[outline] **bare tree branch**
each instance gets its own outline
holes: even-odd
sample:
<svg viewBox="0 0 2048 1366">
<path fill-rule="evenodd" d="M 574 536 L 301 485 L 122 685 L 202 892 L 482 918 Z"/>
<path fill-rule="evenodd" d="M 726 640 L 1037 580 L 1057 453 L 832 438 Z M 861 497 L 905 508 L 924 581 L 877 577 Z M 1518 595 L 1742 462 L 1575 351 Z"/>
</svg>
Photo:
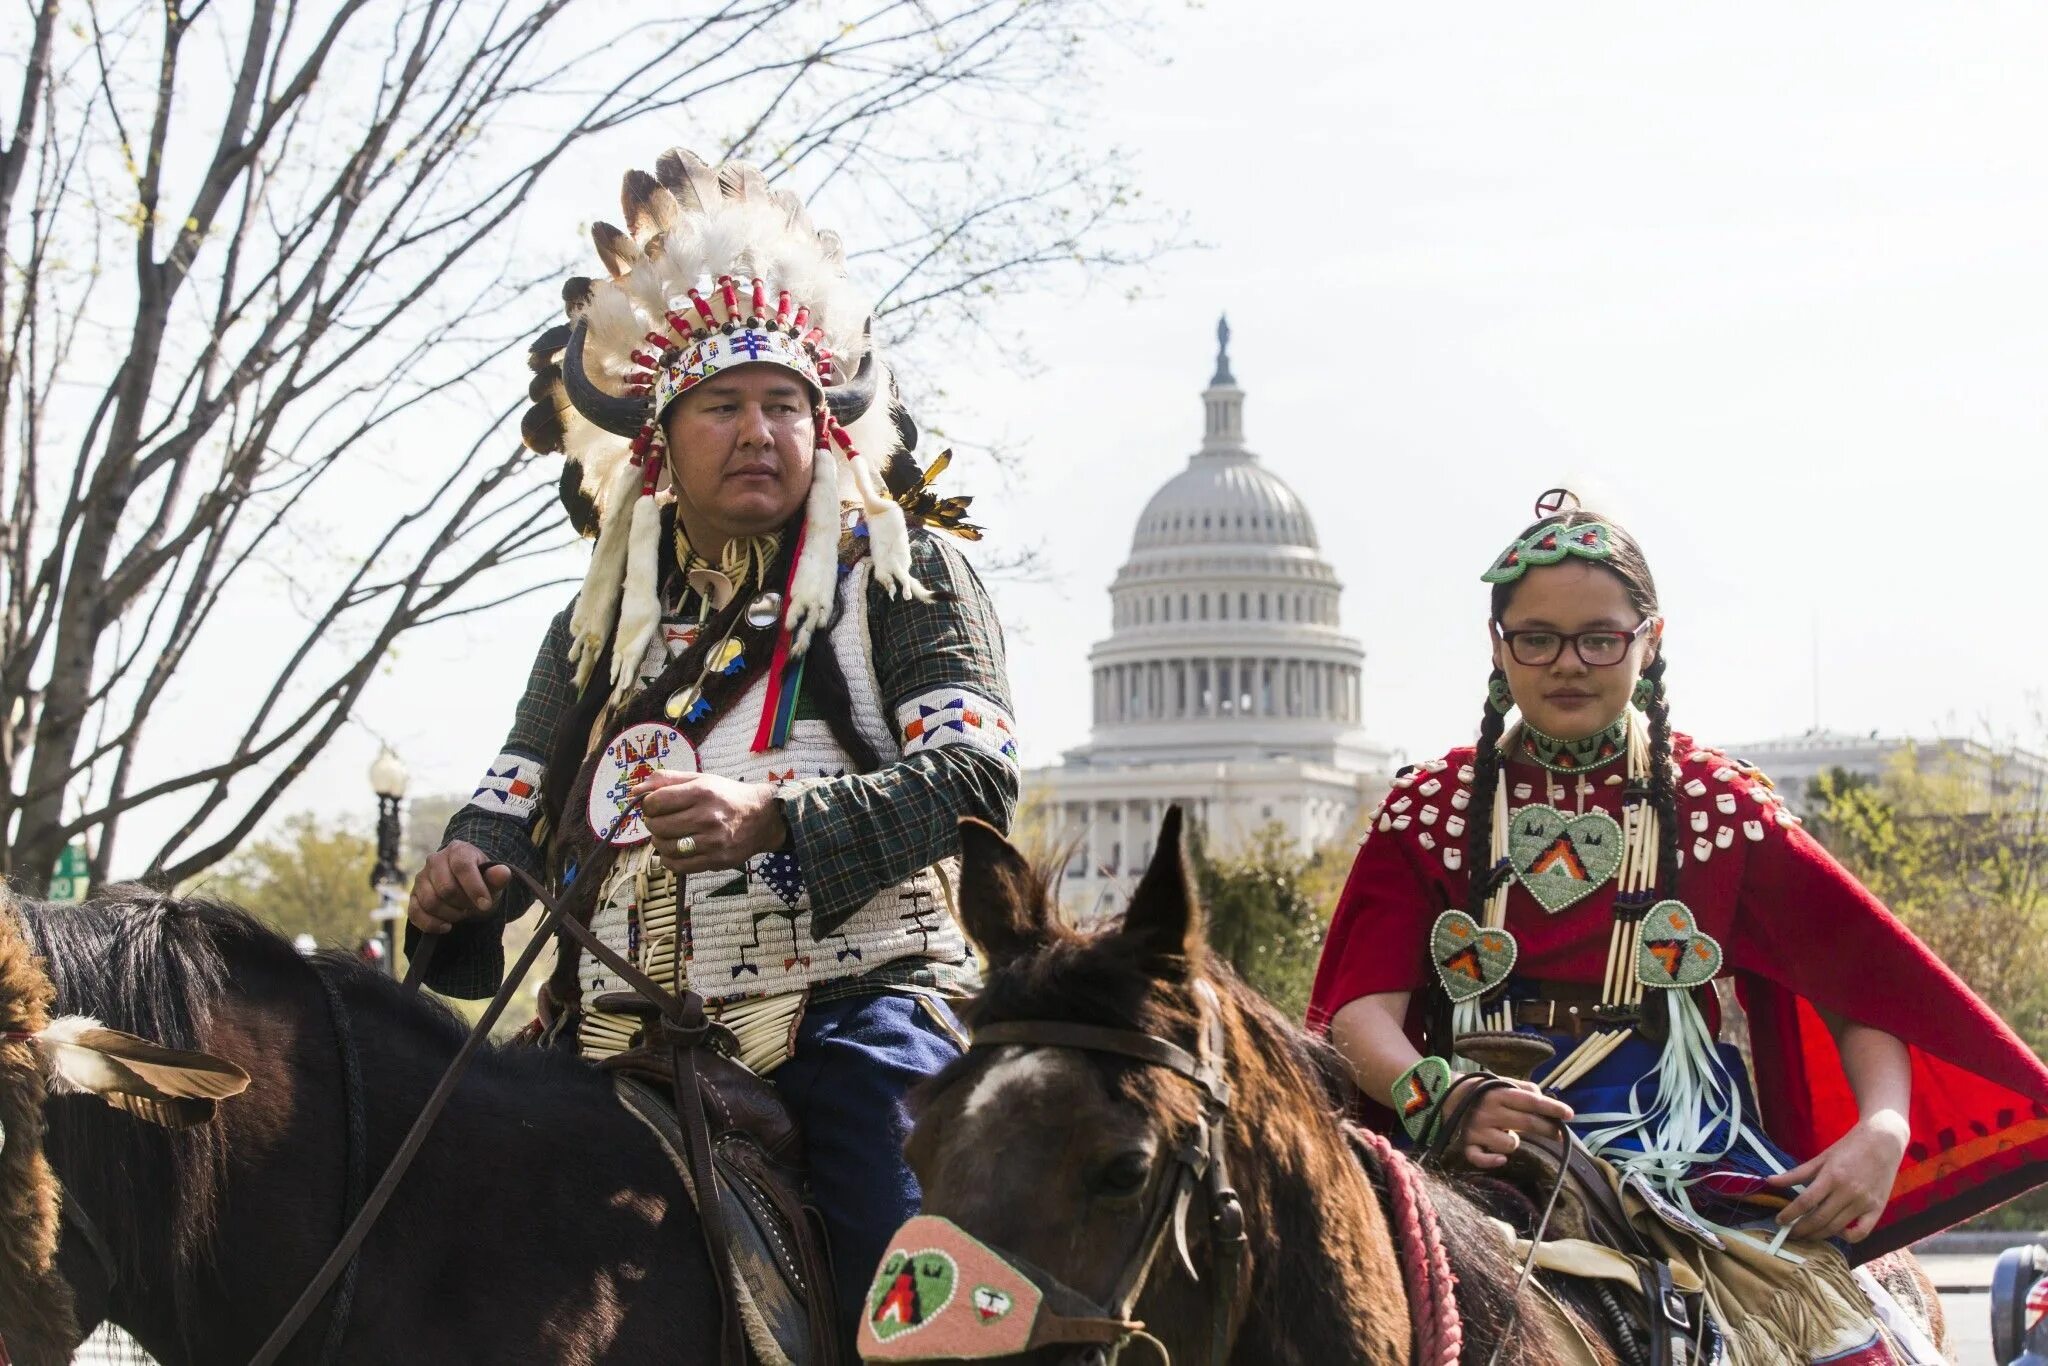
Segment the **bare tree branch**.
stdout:
<svg viewBox="0 0 2048 1366">
<path fill-rule="evenodd" d="M 241 7 L 82 4 L 67 26 L 55 0 L 33 0 L 0 22 L 0 42 L 26 55 L 0 145 L 0 721 L 0 872 L 39 881 L 68 840 L 90 836 L 95 879 L 125 868 L 182 880 L 231 851 L 335 736 L 397 640 L 437 623 L 491 612 L 566 582 L 552 461 L 508 449 L 525 376 L 516 358 L 553 311 L 553 282 L 575 268 L 520 241 L 570 160 L 645 165 L 670 140 L 753 160 L 866 250 L 853 258 L 908 369 L 991 335 L 977 314 L 996 288 L 1076 281 L 1145 261 L 1175 244 L 1176 229 L 1135 204 L 1120 158 L 1089 149 L 1066 122 L 1086 91 L 1079 44 L 1130 27 L 1110 0 L 873 0 L 861 11 L 782 0 L 697 0 L 674 14 L 624 16 L 594 0 L 331 0 L 317 8 L 255 0 Z M 194 704 L 229 657 L 249 696 Z M 148 840 L 118 841 L 139 814 Z"/>
</svg>

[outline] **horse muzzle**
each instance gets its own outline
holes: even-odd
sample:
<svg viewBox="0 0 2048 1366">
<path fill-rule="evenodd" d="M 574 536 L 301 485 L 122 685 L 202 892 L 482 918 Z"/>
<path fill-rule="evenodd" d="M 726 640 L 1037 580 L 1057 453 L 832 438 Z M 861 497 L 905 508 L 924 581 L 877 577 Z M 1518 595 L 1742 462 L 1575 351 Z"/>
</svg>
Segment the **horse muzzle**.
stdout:
<svg viewBox="0 0 2048 1366">
<path fill-rule="evenodd" d="M 944 1217 L 920 1214 L 899 1228 L 884 1256 L 864 1306 L 858 1344 L 861 1357 L 868 1361 L 970 1360 L 1009 1357 L 1048 1347 L 1080 1347 L 1079 1360 L 1111 1363 L 1132 1339 L 1145 1336 L 1143 1323 L 1114 1313 L 1028 1261 L 996 1251 Z"/>
</svg>

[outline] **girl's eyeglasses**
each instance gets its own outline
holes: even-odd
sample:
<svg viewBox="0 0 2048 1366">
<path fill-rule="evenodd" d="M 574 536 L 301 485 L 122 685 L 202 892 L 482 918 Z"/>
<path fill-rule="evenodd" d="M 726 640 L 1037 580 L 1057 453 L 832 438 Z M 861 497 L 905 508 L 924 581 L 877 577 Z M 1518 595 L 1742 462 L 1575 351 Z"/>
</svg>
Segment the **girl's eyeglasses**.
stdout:
<svg viewBox="0 0 2048 1366">
<path fill-rule="evenodd" d="M 1658 618 L 1647 617 L 1630 631 L 1601 630 L 1572 633 L 1563 633 L 1551 630 L 1504 630 L 1497 620 L 1493 625 L 1494 633 L 1506 646 L 1517 663 L 1526 667 L 1548 666 L 1556 661 L 1569 643 L 1583 663 L 1591 667 L 1606 667 L 1621 663 L 1633 645 Z"/>
</svg>

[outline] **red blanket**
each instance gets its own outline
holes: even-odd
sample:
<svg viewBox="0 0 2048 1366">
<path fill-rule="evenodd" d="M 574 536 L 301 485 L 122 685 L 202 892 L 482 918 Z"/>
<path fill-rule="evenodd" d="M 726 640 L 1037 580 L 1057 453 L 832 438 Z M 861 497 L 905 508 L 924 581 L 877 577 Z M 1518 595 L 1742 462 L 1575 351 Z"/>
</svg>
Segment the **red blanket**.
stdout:
<svg viewBox="0 0 2048 1366">
<path fill-rule="evenodd" d="M 1858 1111 L 1820 1008 L 1891 1033 L 1907 1043 L 1912 1061 L 1911 1142 L 1884 1218 L 1856 1254 L 1865 1260 L 1951 1225 L 2048 1181 L 2048 1067 L 1922 943 L 1788 816 L 1768 787 L 1721 756 L 1679 736 L 1682 865 L 1675 894 L 1719 943 L 1750 1022 L 1759 1105 L 1768 1134 L 1801 1160 L 1821 1150 L 1854 1124 Z M 1320 1029 L 1343 1004 L 1370 993 L 1419 990 L 1432 979 L 1425 941 L 1439 911 L 1467 905 L 1469 861 L 1463 848 L 1471 750 L 1462 748 L 1411 774 L 1390 792 L 1354 865 L 1324 946 L 1309 1021 Z M 1547 913 L 1518 885 L 1510 895 L 1508 926 L 1519 942 L 1518 977 L 1598 983 L 1604 966 L 1614 890 L 1612 884 L 1559 914 Z M 1618 811 L 1620 789 L 1595 772 L 1582 781 L 1515 764 L 1504 776 L 1516 806 L 1547 800 L 1560 808 Z M 1391 1114 L 1379 1109 L 1371 1117 L 1384 1128 Z"/>
</svg>

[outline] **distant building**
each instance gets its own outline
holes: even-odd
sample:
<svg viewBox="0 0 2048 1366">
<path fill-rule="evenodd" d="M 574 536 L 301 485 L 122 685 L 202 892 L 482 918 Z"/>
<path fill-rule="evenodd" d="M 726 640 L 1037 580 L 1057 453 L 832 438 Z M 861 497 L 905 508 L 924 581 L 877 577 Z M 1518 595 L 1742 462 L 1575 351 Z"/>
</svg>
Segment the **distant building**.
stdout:
<svg viewBox="0 0 2048 1366">
<path fill-rule="evenodd" d="M 2023 804 L 2038 804 L 2048 797 L 2048 759 L 2019 749 L 1999 749 L 1974 739 L 1855 736 L 1826 731 L 1811 731 L 1803 735 L 1728 747 L 1726 752 L 1756 765 L 1771 778 L 1795 812 L 1806 813 L 1811 785 L 1821 774 L 1839 769 L 1857 777 L 1877 780 L 1909 753 L 1913 764 L 1925 773 L 1962 773 L 1984 794 L 1988 810 L 1991 796 L 2019 796 Z"/>
<path fill-rule="evenodd" d="M 1112 632 L 1092 649 L 1093 727 L 1090 742 L 1065 754 L 1065 762 L 1026 774 L 1026 801 L 1041 811 L 1055 848 L 1073 847 L 1062 884 L 1065 905 L 1083 918 L 1116 910 L 1151 854 L 1152 834 L 1169 805 L 1177 803 L 1204 829 L 1212 849 L 1229 850 L 1266 825 L 1278 825 L 1298 847 L 1311 847 L 1346 834 L 1386 788 L 1392 757 L 1363 734 L 1360 681 L 1364 651 L 1339 625 L 1340 582 L 1319 551 L 1314 524 L 1297 494 L 1243 444 L 1243 393 L 1230 370 L 1228 323 L 1221 323 L 1216 372 L 1203 396 L 1204 442 L 1185 467 L 1158 490 L 1139 516 L 1129 557 L 1111 586 Z"/>
</svg>

